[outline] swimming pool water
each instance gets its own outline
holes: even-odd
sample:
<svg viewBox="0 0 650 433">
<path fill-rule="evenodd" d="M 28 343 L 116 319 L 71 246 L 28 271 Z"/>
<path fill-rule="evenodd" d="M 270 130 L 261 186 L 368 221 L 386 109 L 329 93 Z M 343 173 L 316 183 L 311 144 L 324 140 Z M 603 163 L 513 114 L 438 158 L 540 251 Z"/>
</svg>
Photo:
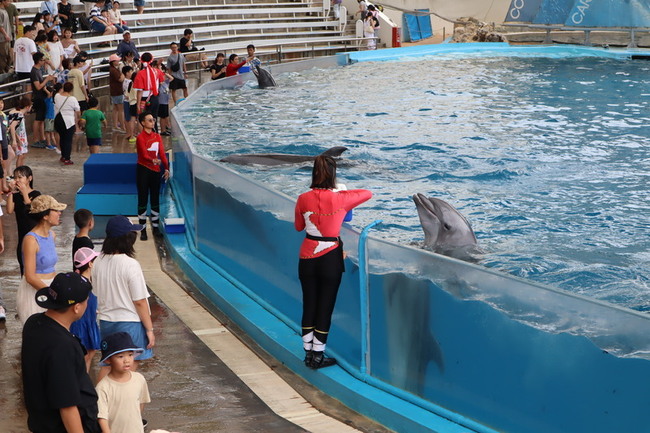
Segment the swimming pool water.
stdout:
<svg viewBox="0 0 650 433">
<path fill-rule="evenodd" d="M 476 258 L 483 265 L 532 280 L 640 310 L 650 310 L 648 216 L 647 179 L 650 167 L 648 101 L 650 94 L 650 67 L 643 62 L 593 58 L 568 59 L 446 56 L 384 62 L 370 62 L 332 69 L 316 69 L 276 76 L 279 88 L 261 91 L 250 83 L 239 89 L 218 91 L 178 113 L 199 153 L 217 160 L 230 154 L 278 152 L 315 155 L 332 146 L 348 146 L 339 170 L 339 179 L 350 188 L 370 188 L 375 198 L 356 212 L 352 223 L 359 228 L 376 219 L 385 222 L 373 230 L 376 236 L 409 245 L 420 245 L 424 238 L 411 196 L 417 192 L 445 199 L 458 208 L 471 221 L 483 252 Z M 309 187 L 311 165 L 299 166 L 234 168 L 294 197 Z"/>
</svg>

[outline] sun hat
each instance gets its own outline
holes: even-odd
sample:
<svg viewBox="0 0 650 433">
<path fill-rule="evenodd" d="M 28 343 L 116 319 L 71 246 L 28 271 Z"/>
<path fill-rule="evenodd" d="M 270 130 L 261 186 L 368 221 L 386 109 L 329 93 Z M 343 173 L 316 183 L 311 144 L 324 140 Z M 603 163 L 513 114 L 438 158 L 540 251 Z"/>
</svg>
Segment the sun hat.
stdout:
<svg viewBox="0 0 650 433">
<path fill-rule="evenodd" d="M 32 214 L 40 213 L 49 210 L 63 211 L 68 205 L 57 202 L 52 196 L 48 195 L 41 195 L 32 200 L 29 213 Z"/>
<path fill-rule="evenodd" d="M 87 299 L 92 288 L 91 284 L 83 277 L 79 274 L 72 272 L 62 273 L 57 274 L 49 286 L 41 289 L 36 292 L 35 298 L 36 302 L 40 307 L 53 310 L 65 308 L 75 304 L 83 302 Z"/>
<path fill-rule="evenodd" d="M 134 224 L 126 217 L 122 215 L 118 215 L 111 218 L 108 222 L 106 226 L 106 235 L 109 237 L 119 237 L 129 233 L 133 231 L 141 231 L 145 226 L 138 224 Z"/>
<path fill-rule="evenodd" d="M 109 63 L 115 61 L 121 61 L 121 60 L 120 56 L 116 54 L 113 54 L 109 56 Z"/>
<path fill-rule="evenodd" d="M 128 351 L 132 351 L 139 354 L 145 351 L 141 348 L 136 347 L 130 335 L 126 332 L 117 332 L 112 334 L 111 334 L 101 341 L 101 348 L 102 352 L 101 357 L 100 364 L 104 366 L 109 365 L 104 362 L 112 356 L 116 354 Z"/>
<path fill-rule="evenodd" d="M 90 262 L 99 255 L 99 253 L 90 248 L 86 247 L 82 247 L 77 250 L 74 255 L 74 267 L 79 268 L 85 265 Z"/>
<path fill-rule="evenodd" d="M 131 34 L 130 30 L 124 30 L 122 34 L 123 34 L 123 35 L 127 33 Z"/>
</svg>

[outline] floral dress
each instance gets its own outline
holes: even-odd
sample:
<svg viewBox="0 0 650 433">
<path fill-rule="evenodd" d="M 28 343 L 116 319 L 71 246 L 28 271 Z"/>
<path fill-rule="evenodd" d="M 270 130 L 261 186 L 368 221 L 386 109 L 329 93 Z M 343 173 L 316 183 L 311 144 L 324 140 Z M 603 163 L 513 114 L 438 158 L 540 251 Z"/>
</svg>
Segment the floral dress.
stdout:
<svg viewBox="0 0 650 433">
<path fill-rule="evenodd" d="M 24 116 L 21 112 L 17 111 L 8 113 L 8 122 L 10 126 L 14 121 L 17 121 L 15 128 L 16 138 L 15 143 L 17 147 L 15 152 L 16 156 L 28 153 L 28 142 L 26 129 L 25 125 Z"/>
</svg>

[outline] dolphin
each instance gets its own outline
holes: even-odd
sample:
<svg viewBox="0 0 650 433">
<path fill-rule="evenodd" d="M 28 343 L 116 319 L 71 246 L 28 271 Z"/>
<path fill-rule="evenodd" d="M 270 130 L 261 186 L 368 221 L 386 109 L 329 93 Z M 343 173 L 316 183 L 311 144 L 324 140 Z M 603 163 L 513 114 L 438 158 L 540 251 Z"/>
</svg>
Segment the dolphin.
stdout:
<svg viewBox="0 0 650 433">
<path fill-rule="evenodd" d="M 253 68 L 253 72 L 257 79 L 258 83 L 260 89 L 265 89 L 271 87 L 276 87 L 276 83 L 272 75 L 267 70 L 263 69 L 258 65 Z"/>
<path fill-rule="evenodd" d="M 313 162 L 317 155 L 306 155 L 284 154 L 276 153 L 278 154 L 236 154 L 230 155 L 220 160 L 220 162 L 226 162 L 241 165 L 260 165 L 273 166 L 291 164 L 296 164 L 308 162 Z M 340 156 L 348 148 L 341 146 L 337 146 L 329 149 L 322 153 L 336 158 Z"/>
<path fill-rule="evenodd" d="M 440 199 L 428 197 L 417 192 L 413 197 L 417 210 L 421 225 L 425 235 L 424 247 L 433 251 L 449 255 L 456 256 L 453 252 L 457 250 L 468 249 L 477 245 L 477 240 L 468 220 L 461 214 L 450 204 Z"/>
</svg>

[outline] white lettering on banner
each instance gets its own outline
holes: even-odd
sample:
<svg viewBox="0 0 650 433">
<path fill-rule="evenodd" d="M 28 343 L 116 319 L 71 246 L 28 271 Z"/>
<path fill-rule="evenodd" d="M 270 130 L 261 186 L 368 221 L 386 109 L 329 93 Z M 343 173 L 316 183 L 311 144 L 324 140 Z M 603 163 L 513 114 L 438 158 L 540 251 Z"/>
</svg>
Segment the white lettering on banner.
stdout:
<svg viewBox="0 0 650 433">
<path fill-rule="evenodd" d="M 580 24 L 583 22 L 586 12 L 589 8 L 592 0 L 581 0 L 576 4 L 577 12 L 573 13 L 571 17 L 573 24 Z"/>
<path fill-rule="evenodd" d="M 521 15 L 521 11 L 525 6 L 525 0 L 514 0 L 512 4 L 512 8 L 509 13 L 510 17 L 515 20 L 519 19 Z"/>
</svg>

